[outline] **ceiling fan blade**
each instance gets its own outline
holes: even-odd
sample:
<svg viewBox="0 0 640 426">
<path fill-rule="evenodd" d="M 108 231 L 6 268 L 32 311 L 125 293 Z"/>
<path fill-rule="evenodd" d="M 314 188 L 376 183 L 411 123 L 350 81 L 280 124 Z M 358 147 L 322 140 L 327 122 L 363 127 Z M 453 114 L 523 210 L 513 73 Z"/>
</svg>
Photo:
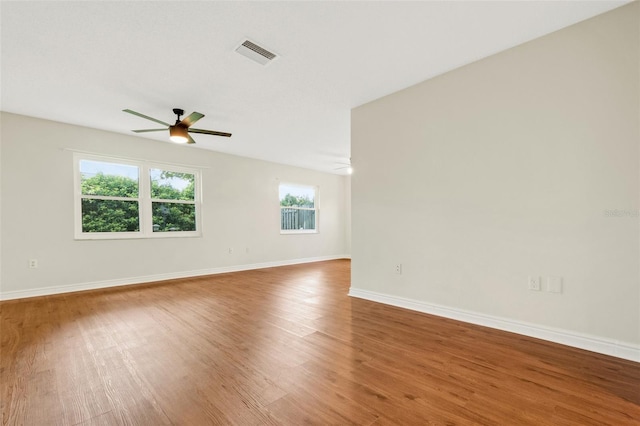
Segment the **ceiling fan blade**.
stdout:
<svg viewBox="0 0 640 426">
<path fill-rule="evenodd" d="M 134 132 L 138 133 L 151 132 L 162 131 L 166 131 L 167 129 L 168 128 L 164 128 L 160 129 L 145 129 L 131 130 Z"/>
<path fill-rule="evenodd" d="M 221 132 L 208 130 L 198 129 L 194 129 L 190 128 L 189 127 L 188 132 L 192 133 L 196 133 L 212 135 L 217 136 L 230 137 L 233 135 L 230 133 Z"/>
<path fill-rule="evenodd" d="M 123 112 L 126 112 L 155 122 L 166 126 L 169 127 L 169 124 L 159 120 L 145 115 L 131 110 L 129 109 L 124 109 Z"/>
<path fill-rule="evenodd" d="M 202 114 L 197 112 L 193 112 L 182 120 L 181 123 L 187 127 L 189 127 L 195 123 L 195 122 L 204 117 L 204 114 Z"/>
<path fill-rule="evenodd" d="M 194 144 L 196 143 L 194 139 L 189 135 L 188 136 L 187 134 L 188 138 L 187 144 Z"/>
</svg>

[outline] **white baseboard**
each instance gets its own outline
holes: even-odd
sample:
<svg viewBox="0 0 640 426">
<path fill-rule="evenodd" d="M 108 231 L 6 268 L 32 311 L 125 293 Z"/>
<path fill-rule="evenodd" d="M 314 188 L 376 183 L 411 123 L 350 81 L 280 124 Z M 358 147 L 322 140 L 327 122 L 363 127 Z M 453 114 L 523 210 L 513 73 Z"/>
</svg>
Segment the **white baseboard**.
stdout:
<svg viewBox="0 0 640 426">
<path fill-rule="evenodd" d="M 350 255 L 334 255 L 330 256 L 324 256 L 265 262 L 261 263 L 237 265 L 171 273 L 158 274 L 136 277 L 123 278 L 82 283 L 61 286 L 45 287 L 33 289 L 4 292 L 0 292 L 0 301 L 51 295 L 73 292 L 106 288 L 126 285 L 141 284 L 175 279 L 242 271 L 275 267 L 307 263 L 331 260 L 350 258 Z"/>
<path fill-rule="evenodd" d="M 640 362 L 640 345 L 617 341 L 594 336 L 577 333 L 565 330 L 552 328 L 484 314 L 447 307 L 415 300 L 356 288 L 351 287 L 349 292 L 350 296 L 390 305 L 483 326 L 524 335 L 595 352 L 633 361 Z"/>
</svg>

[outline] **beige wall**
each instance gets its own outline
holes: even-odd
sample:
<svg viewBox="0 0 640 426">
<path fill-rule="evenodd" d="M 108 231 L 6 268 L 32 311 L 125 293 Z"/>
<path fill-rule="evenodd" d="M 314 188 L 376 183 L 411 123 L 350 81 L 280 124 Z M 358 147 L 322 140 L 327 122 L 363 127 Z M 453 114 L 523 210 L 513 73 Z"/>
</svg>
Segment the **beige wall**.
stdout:
<svg viewBox="0 0 640 426">
<path fill-rule="evenodd" d="M 348 256 L 345 238 L 347 222 L 345 211 L 347 177 L 339 176 L 124 135 L 10 114 L 2 113 L 1 147 L 2 221 L 1 296 L 10 297 L 59 291 L 64 285 L 77 289 L 141 281 L 161 277 L 183 276 L 211 271 L 241 269 L 247 265 L 291 263 L 302 260 Z M 173 238 L 146 240 L 104 240 L 74 241 L 73 188 L 73 150 L 161 162 L 203 166 L 203 238 Z M 320 234 L 279 235 L 278 181 L 315 185 L 320 187 Z M 39 269 L 28 269 L 28 259 L 39 259 Z M 230 256 L 227 248 L 235 248 Z"/>
<path fill-rule="evenodd" d="M 351 199 L 352 196 L 351 191 L 351 176 L 347 176 L 345 184 L 345 218 L 346 222 L 345 229 L 345 242 L 346 248 L 345 252 L 351 254 L 352 234 L 351 230 L 352 228 Z"/>
<path fill-rule="evenodd" d="M 355 172 L 352 178 L 352 292 L 366 297 L 390 300 L 428 311 L 430 306 L 492 320 L 544 330 L 637 348 L 640 342 L 639 143 L 639 6 L 637 2 L 461 68 L 352 110 L 352 153 Z M 527 276 L 561 276 L 565 284 L 563 294 L 528 291 Z M 403 263 L 403 275 L 395 274 L 395 263 Z M 618 210 L 619 217 L 606 216 L 607 210 Z"/>
</svg>

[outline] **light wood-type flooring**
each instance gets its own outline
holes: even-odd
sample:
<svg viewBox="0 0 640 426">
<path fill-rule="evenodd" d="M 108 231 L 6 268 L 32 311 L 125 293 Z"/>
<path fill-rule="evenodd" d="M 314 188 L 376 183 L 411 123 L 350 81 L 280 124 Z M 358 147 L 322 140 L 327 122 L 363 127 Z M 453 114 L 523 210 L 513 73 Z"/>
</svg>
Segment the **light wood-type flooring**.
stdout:
<svg viewBox="0 0 640 426">
<path fill-rule="evenodd" d="M 348 297 L 350 261 L 340 260 L 202 277 L 98 291 L 44 297 L 0 303 L 1 330 L 0 389 L 3 425 L 304 425 L 428 425 L 640 425 L 640 364 L 517 335 Z"/>
</svg>

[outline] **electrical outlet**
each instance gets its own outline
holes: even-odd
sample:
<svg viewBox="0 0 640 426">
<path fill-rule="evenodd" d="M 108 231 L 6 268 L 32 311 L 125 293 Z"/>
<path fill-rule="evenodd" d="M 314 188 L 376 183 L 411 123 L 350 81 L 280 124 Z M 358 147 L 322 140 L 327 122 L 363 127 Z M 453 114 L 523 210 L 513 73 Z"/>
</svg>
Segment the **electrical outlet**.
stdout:
<svg viewBox="0 0 640 426">
<path fill-rule="evenodd" d="M 532 291 L 540 291 L 541 289 L 540 279 L 539 277 L 529 276 L 528 279 L 528 289 Z"/>
<path fill-rule="evenodd" d="M 233 254 L 233 248 L 228 248 L 228 254 Z"/>
<path fill-rule="evenodd" d="M 29 268 L 33 269 L 38 268 L 38 260 L 36 259 L 30 259 L 28 262 L 28 264 Z"/>
<path fill-rule="evenodd" d="M 395 272 L 396 274 L 401 275 L 402 273 L 402 263 L 401 265 L 400 263 L 395 265 Z"/>
</svg>

